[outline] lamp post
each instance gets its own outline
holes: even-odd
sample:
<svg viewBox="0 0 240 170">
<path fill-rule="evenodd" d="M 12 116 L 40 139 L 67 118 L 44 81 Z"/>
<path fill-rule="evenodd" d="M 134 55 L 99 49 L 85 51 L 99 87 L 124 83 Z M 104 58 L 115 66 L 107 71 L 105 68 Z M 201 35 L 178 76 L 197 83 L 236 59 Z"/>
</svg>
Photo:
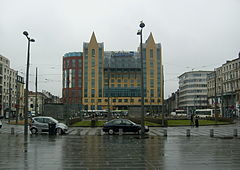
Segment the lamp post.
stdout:
<svg viewBox="0 0 240 170">
<path fill-rule="evenodd" d="M 141 62 L 141 134 L 143 137 L 145 133 L 144 122 L 144 89 L 143 74 L 143 54 L 142 39 L 142 31 L 145 26 L 146 25 L 142 22 L 144 21 L 141 21 L 139 27 L 140 25 L 140 28 L 142 29 L 138 30 L 137 35 L 140 35 L 140 46 Z"/>
<path fill-rule="evenodd" d="M 28 33 L 29 32 L 25 31 L 23 33 L 26 37 L 28 41 L 27 54 L 27 61 L 26 76 L 26 86 L 25 93 L 24 97 L 25 95 L 24 101 L 25 99 L 24 115 L 24 135 L 28 135 L 28 90 L 29 74 L 29 68 L 30 52 L 30 42 L 35 42 L 35 40 L 30 38 L 29 36 L 28 38 Z"/>
</svg>

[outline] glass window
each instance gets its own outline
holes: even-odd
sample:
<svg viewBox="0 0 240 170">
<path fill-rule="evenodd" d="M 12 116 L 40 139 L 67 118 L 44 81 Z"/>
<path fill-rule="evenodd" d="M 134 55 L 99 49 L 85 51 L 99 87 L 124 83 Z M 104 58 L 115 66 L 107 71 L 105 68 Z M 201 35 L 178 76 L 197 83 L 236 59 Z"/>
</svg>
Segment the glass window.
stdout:
<svg viewBox="0 0 240 170">
<path fill-rule="evenodd" d="M 43 123 L 43 118 L 36 118 L 33 120 L 35 120 L 40 123 Z"/>
<path fill-rule="evenodd" d="M 92 49 L 92 57 L 95 57 L 95 49 Z"/>
<path fill-rule="evenodd" d="M 92 87 L 95 87 L 95 79 L 92 79 L 91 83 Z"/>
<path fill-rule="evenodd" d="M 91 96 L 94 97 L 95 97 L 95 89 L 92 89 L 91 92 Z"/>
<path fill-rule="evenodd" d="M 112 121 L 112 124 L 116 125 L 121 124 L 121 120 L 116 120 Z"/>
<path fill-rule="evenodd" d="M 72 67 L 76 67 L 76 60 L 73 59 L 72 62 Z"/>
</svg>

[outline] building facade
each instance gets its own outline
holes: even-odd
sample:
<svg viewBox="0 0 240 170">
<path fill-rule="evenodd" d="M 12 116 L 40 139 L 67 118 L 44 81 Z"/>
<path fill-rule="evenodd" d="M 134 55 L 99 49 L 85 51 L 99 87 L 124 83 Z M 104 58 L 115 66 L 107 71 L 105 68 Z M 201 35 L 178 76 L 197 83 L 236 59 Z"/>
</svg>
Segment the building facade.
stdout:
<svg viewBox="0 0 240 170">
<path fill-rule="evenodd" d="M 89 42 L 83 43 L 82 68 L 82 72 L 74 72 L 76 73 L 75 77 L 82 77 L 82 86 L 78 89 L 82 95 L 76 94 L 83 99 L 77 102 L 81 104 L 83 109 L 88 110 L 94 110 L 107 109 L 110 104 L 111 109 L 128 109 L 129 106 L 141 106 L 141 78 L 140 51 L 104 51 L 104 43 L 98 43 L 95 34 L 93 33 Z M 151 33 L 147 40 L 143 45 L 143 70 L 145 106 L 148 108 L 153 108 L 157 109 L 162 103 L 162 88 L 163 82 L 162 75 L 163 77 L 162 66 L 162 51 L 160 43 L 155 43 L 152 33 Z M 66 96 L 65 92 L 67 88 L 67 72 L 63 66 L 63 96 Z M 63 60 L 67 60 L 65 56 Z M 69 82 L 72 80 L 69 77 Z M 62 64 L 66 66 L 66 63 Z"/>
<path fill-rule="evenodd" d="M 18 75 L 17 74 L 16 89 L 16 94 L 17 92 L 16 97 L 17 95 L 16 100 L 17 98 L 16 105 L 16 116 L 20 117 L 18 118 L 23 118 L 24 112 L 24 78 Z"/>
<path fill-rule="evenodd" d="M 207 101 L 207 96 L 208 92 L 207 87 L 207 75 L 212 72 L 210 71 L 193 71 L 189 72 L 186 72 L 179 76 L 179 109 L 183 109 L 187 111 L 188 114 L 192 114 L 197 109 L 202 109 L 207 108 L 208 104 Z"/>
<path fill-rule="evenodd" d="M 82 108 L 83 80 L 83 53 L 81 52 L 69 52 L 71 53 L 66 53 L 63 57 L 63 82 L 62 97 L 62 101 L 65 106 L 65 112 L 78 112 L 76 111 Z"/>
<path fill-rule="evenodd" d="M 28 108 L 29 114 L 32 113 L 30 114 L 37 115 L 44 115 L 44 107 L 45 101 L 47 98 L 43 93 L 39 92 L 38 91 L 36 96 L 36 92 L 29 91 L 28 98 Z"/>
<path fill-rule="evenodd" d="M 14 70 L 10 68 L 10 60 L 5 57 L 1 55 L 0 56 L 0 115 L 4 115 L 5 117 L 9 117 L 9 109 L 10 111 L 11 109 L 11 113 L 15 113 L 16 111 L 15 104 L 16 106 L 16 86 L 17 72 Z M 13 114 L 10 115 L 11 117 Z"/>
<path fill-rule="evenodd" d="M 240 99 L 240 55 L 239 53 L 239 57 L 230 61 L 228 61 L 221 66 L 215 69 L 213 73 L 208 75 L 208 82 L 207 80 L 208 88 L 208 102 L 210 107 L 214 108 L 215 106 L 215 97 L 216 99 L 216 103 L 217 109 L 219 109 L 223 117 L 229 117 L 238 115 L 239 117 Z"/>
<path fill-rule="evenodd" d="M 51 104 L 49 103 L 56 103 L 54 104 L 61 103 L 60 98 L 57 96 L 56 96 L 45 90 L 42 90 L 42 93 L 46 96 L 45 103 L 46 104 L 47 103 Z"/>
<path fill-rule="evenodd" d="M 179 107 L 179 88 L 174 94 L 173 92 L 169 98 L 165 100 L 165 106 L 168 114 L 169 114 L 176 111 Z"/>
</svg>

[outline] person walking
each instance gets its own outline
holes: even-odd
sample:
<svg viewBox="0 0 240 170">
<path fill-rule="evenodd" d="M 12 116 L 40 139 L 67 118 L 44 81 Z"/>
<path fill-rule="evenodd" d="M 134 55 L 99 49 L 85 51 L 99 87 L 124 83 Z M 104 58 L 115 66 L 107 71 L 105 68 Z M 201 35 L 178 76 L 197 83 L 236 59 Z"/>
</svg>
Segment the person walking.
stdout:
<svg viewBox="0 0 240 170">
<path fill-rule="evenodd" d="M 198 127 L 199 125 L 198 115 L 197 117 L 196 115 L 195 122 L 195 126 Z"/>
<path fill-rule="evenodd" d="M 194 118 L 193 114 L 191 114 L 190 119 L 191 120 L 190 125 L 193 126 L 194 126 Z"/>
</svg>

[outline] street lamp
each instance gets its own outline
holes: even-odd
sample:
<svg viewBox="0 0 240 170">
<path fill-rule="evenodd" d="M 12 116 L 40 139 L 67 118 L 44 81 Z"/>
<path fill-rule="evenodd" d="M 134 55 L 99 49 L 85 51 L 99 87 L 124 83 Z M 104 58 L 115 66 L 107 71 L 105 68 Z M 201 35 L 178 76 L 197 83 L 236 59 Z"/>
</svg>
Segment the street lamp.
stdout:
<svg viewBox="0 0 240 170">
<path fill-rule="evenodd" d="M 144 122 L 144 89 L 143 74 L 143 55 L 142 40 L 142 31 L 145 26 L 146 25 L 142 22 L 144 21 L 141 21 L 139 27 L 140 25 L 140 28 L 142 29 L 138 30 L 137 35 L 140 35 L 140 46 L 141 62 L 141 134 L 143 137 L 145 133 Z"/>
<path fill-rule="evenodd" d="M 24 96 L 25 101 L 24 114 L 24 135 L 28 135 L 28 90 L 29 74 L 29 66 L 30 50 L 30 42 L 35 42 L 35 40 L 30 38 L 29 36 L 28 38 L 28 33 L 29 32 L 25 31 L 24 30 L 23 35 L 25 35 L 28 41 L 27 54 L 27 61 L 26 76 L 26 82 L 25 97 Z"/>
</svg>

